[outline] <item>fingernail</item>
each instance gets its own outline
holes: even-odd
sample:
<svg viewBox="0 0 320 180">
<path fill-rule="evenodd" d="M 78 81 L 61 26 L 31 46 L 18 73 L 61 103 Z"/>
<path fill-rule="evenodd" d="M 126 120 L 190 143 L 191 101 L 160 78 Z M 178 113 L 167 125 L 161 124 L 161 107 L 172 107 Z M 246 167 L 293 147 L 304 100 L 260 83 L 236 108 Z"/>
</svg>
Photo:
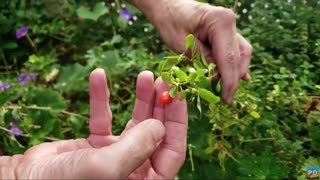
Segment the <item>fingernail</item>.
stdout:
<svg viewBox="0 0 320 180">
<path fill-rule="evenodd" d="M 251 78 L 250 74 L 247 74 L 247 78 L 249 82 L 251 79 Z"/>
<path fill-rule="evenodd" d="M 233 99 L 232 97 L 228 96 L 227 95 L 224 99 L 224 102 L 227 104 L 231 104 L 231 103 Z"/>
</svg>

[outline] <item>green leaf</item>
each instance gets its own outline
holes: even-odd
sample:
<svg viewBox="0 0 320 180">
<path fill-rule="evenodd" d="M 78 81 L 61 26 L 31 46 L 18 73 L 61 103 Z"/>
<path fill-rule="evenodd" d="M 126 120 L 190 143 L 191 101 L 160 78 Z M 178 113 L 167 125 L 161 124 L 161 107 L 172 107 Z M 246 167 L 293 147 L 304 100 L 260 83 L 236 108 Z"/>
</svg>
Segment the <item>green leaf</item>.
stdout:
<svg viewBox="0 0 320 180">
<path fill-rule="evenodd" d="M 220 79 L 217 83 L 216 87 L 216 91 L 219 92 L 221 92 L 221 82 Z"/>
<path fill-rule="evenodd" d="M 160 74 L 163 70 L 164 65 L 166 62 L 166 60 L 162 60 L 162 62 L 161 60 L 158 66 L 158 72 L 160 72 Z"/>
<path fill-rule="evenodd" d="M 199 94 L 197 97 L 197 108 L 200 114 L 201 117 L 202 114 L 201 101 Z"/>
<path fill-rule="evenodd" d="M 258 119 L 262 118 L 261 117 L 260 114 L 256 111 L 251 111 L 250 114 L 253 118 Z"/>
<path fill-rule="evenodd" d="M 198 87 L 203 88 L 207 88 L 210 84 L 210 80 L 204 76 L 197 76 L 197 77 L 194 82 L 196 83 Z"/>
<path fill-rule="evenodd" d="M 180 82 L 184 82 L 188 80 L 188 75 L 183 71 L 179 69 L 175 69 L 174 72 L 177 77 L 180 81 Z"/>
<path fill-rule="evenodd" d="M 61 68 L 61 72 L 60 72 L 57 84 L 56 83 L 55 88 L 59 89 L 64 92 L 71 92 L 78 91 L 82 89 L 87 89 L 88 85 L 88 83 L 84 80 L 89 74 L 89 70 L 86 69 L 86 67 L 77 63 L 76 64 L 68 65 L 65 66 Z"/>
<path fill-rule="evenodd" d="M 198 76 L 196 72 L 191 72 L 189 75 L 189 80 L 190 82 L 194 82 L 197 77 Z"/>
<path fill-rule="evenodd" d="M 170 88 L 170 89 L 169 93 L 172 98 L 175 98 L 177 94 L 178 90 L 178 87 L 174 85 Z"/>
<path fill-rule="evenodd" d="M 207 67 L 208 67 L 208 65 L 205 57 L 203 51 L 203 49 L 201 49 L 201 60 L 203 64 Z"/>
<path fill-rule="evenodd" d="M 89 11 L 91 10 L 87 8 L 83 6 L 82 6 L 77 9 L 77 14 L 80 18 L 85 19 L 89 19 L 95 21 L 97 21 L 99 17 L 100 17 L 109 12 L 108 8 L 106 7 L 104 2 L 98 2 L 100 3 L 96 3 L 92 11 Z"/>
<path fill-rule="evenodd" d="M 0 43 L 0 48 L 7 49 L 13 49 L 18 47 L 17 43 L 13 42 L 9 42 L 5 43 Z"/>
<path fill-rule="evenodd" d="M 179 63 L 179 59 L 177 58 L 172 58 L 168 59 L 161 61 L 158 67 L 159 71 L 161 72 L 166 70 L 170 70 L 171 68 Z"/>
<path fill-rule="evenodd" d="M 112 37 L 111 43 L 114 44 L 120 43 L 123 39 L 121 35 L 116 35 Z"/>
<path fill-rule="evenodd" d="M 58 113 L 66 109 L 67 106 L 65 100 L 64 102 L 64 98 L 57 92 L 50 89 L 38 88 L 32 88 L 26 95 L 26 103 L 30 105 L 34 105 L 37 107 L 43 107 L 48 108 L 51 112 Z"/>
<path fill-rule="evenodd" d="M 219 151 L 218 155 L 219 163 L 222 169 L 225 171 L 225 165 L 226 151 L 224 150 L 220 151 Z"/>
<path fill-rule="evenodd" d="M 195 42 L 196 44 L 195 37 L 191 34 L 189 34 L 186 38 L 185 46 L 186 50 L 190 48 L 193 52 L 195 48 Z"/>
<path fill-rule="evenodd" d="M 103 1 L 102 2 L 96 3 L 94 9 L 93 8 L 93 13 L 98 17 L 99 17 L 107 13 L 109 13 L 109 11 L 107 7 Z"/>
<path fill-rule="evenodd" d="M 51 136 L 61 139 L 65 139 L 62 129 L 61 125 L 63 124 L 61 123 L 57 120 L 55 123 L 51 134 L 53 135 Z"/>
<path fill-rule="evenodd" d="M 257 179 L 282 179 L 288 175 L 288 169 L 284 167 L 279 163 L 277 159 L 275 159 L 271 153 L 266 151 L 260 156 L 248 156 L 241 159 L 239 165 L 239 172 L 242 176 L 243 177 L 249 177 Z"/>
<path fill-rule="evenodd" d="M 216 65 L 212 63 L 210 63 L 208 67 L 208 70 L 210 73 L 215 69 Z"/>
<path fill-rule="evenodd" d="M 205 76 L 208 71 L 207 69 L 198 69 L 196 72 L 198 76 Z"/>
<path fill-rule="evenodd" d="M 80 134 L 80 130 L 81 130 L 84 124 L 85 123 L 83 119 L 75 117 L 76 116 L 70 116 L 68 119 L 71 124 L 72 130 L 73 132 L 76 136 Z"/>
<path fill-rule="evenodd" d="M 117 68 L 115 68 L 118 63 L 122 61 L 121 60 L 120 55 L 118 50 L 110 50 L 103 53 L 103 55 L 98 59 L 101 60 L 97 63 L 100 64 L 108 71 L 106 72 L 112 72 Z"/>
<path fill-rule="evenodd" d="M 172 78 L 170 73 L 168 72 L 163 72 L 162 74 L 161 72 L 161 77 L 163 81 L 169 84 L 172 83 Z"/>
<path fill-rule="evenodd" d="M 216 96 L 210 91 L 209 91 L 206 89 L 201 88 L 200 87 L 199 92 L 200 97 L 210 103 L 218 103 L 220 101 L 220 97 Z"/>
<path fill-rule="evenodd" d="M 206 147 L 205 152 L 207 154 L 211 154 L 217 149 L 216 146 L 211 146 L 207 148 Z"/>
<path fill-rule="evenodd" d="M 194 68 L 198 70 L 201 69 L 206 69 L 206 68 L 202 63 L 202 62 L 198 60 L 194 60 L 193 63 Z"/>
<path fill-rule="evenodd" d="M 28 110 L 27 116 L 32 122 L 32 126 L 38 128 L 31 128 L 28 133 L 29 134 L 31 135 L 32 139 L 34 139 L 34 141 L 30 142 L 29 141 L 30 145 L 35 145 L 41 142 L 43 138 L 49 135 L 52 130 L 53 130 L 56 123 L 58 121 L 57 116 L 57 115 L 54 116 L 51 112 L 43 110 Z"/>
<path fill-rule="evenodd" d="M 182 89 L 180 89 L 180 100 L 185 100 L 186 98 L 186 92 Z"/>
</svg>

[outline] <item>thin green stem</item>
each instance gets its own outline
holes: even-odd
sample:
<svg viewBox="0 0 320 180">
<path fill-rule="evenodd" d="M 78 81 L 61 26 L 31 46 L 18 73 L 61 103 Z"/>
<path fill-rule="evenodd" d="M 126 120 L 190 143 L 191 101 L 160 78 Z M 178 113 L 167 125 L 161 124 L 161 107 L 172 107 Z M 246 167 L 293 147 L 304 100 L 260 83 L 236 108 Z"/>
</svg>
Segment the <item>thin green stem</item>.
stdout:
<svg viewBox="0 0 320 180">
<path fill-rule="evenodd" d="M 195 170 L 193 158 L 192 145 L 190 144 L 188 144 L 189 155 L 191 164 L 192 172 L 196 171 Z"/>
<path fill-rule="evenodd" d="M 235 0 L 234 7 L 233 6 L 233 11 L 236 13 L 237 8 L 238 0 Z"/>
<path fill-rule="evenodd" d="M 7 62 L 2 49 L 0 47 L 0 51 L 1 57 L 4 63 L 6 71 L 7 73 L 9 70 L 8 63 Z"/>
<path fill-rule="evenodd" d="M 115 0 L 116 5 L 118 10 L 120 11 L 121 10 L 121 6 L 120 5 L 119 0 Z"/>
<path fill-rule="evenodd" d="M 33 40 L 32 40 L 28 34 L 25 35 L 29 42 L 33 48 L 36 54 L 37 54 L 37 49 L 36 45 Z"/>
<path fill-rule="evenodd" d="M 240 142 L 251 142 L 264 141 L 271 141 L 276 139 L 274 138 L 259 138 L 255 139 L 243 140 Z"/>
<path fill-rule="evenodd" d="M 75 113 L 66 111 L 62 111 L 61 113 L 71 116 L 73 116 L 81 118 L 85 120 L 89 121 L 89 118 L 80 114 Z"/>
<path fill-rule="evenodd" d="M 26 109 L 39 110 L 50 111 L 53 109 L 50 107 L 44 107 L 32 105 L 33 106 L 26 106 L 22 107 L 18 106 L 5 106 L 5 108 L 10 109 L 19 109 L 26 108 Z M 80 114 L 75 113 L 66 111 L 61 111 L 61 113 L 66 115 L 78 117 L 88 121 L 89 119 L 89 118 Z"/>
</svg>

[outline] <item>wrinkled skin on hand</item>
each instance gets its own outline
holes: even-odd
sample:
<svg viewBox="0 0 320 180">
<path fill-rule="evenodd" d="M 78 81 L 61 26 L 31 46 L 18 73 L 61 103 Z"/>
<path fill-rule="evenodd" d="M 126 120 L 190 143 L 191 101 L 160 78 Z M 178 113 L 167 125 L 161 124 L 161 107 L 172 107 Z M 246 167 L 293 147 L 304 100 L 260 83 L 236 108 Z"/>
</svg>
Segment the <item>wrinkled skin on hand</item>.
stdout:
<svg viewBox="0 0 320 180">
<path fill-rule="evenodd" d="M 159 15 L 155 13 L 149 17 L 160 33 L 161 36 L 164 41 L 170 48 L 178 53 L 181 53 L 185 51 L 185 37 L 189 34 L 194 34 L 197 39 L 197 48 L 199 53 L 200 48 L 202 49 L 208 61 L 213 62 L 217 65 L 216 73 L 220 76 L 222 81 L 223 99 L 225 103 L 231 103 L 238 86 L 238 81 L 241 79 L 246 81 L 250 81 L 250 76 L 247 72 L 251 60 L 252 48 L 250 44 L 236 31 L 236 15 L 232 10 L 190 0 L 176 0 L 174 1 L 166 0 L 161 10 L 157 10 Z"/>
<path fill-rule="evenodd" d="M 48 143 L 44 143 L 33 147 L 26 151 L 24 155 L 6 156 L 0 156 L 0 179 L 77 179 L 81 178 L 90 179 L 173 179 L 177 174 L 185 159 L 186 151 L 187 119 L 187 110 L 185 101 L 179 101 L 177 96 L 169 105 L 163 106 L 158 100 L 161 93 L 169 88 L 161 79 L 154 80 L 151 72 L 143 72 L 138 76 L 136 94 L 136 100 L 132 116 L 125 129 L 120 136 L 115 136 L 111 134 L 112 124 L 112 116 L 109 105 L 109 100 L 110 96 L 104 71 L 100 69 L 93 71 L 90 77 L 90 136 L 86 139 L 66 140 Z"/>
</svg>

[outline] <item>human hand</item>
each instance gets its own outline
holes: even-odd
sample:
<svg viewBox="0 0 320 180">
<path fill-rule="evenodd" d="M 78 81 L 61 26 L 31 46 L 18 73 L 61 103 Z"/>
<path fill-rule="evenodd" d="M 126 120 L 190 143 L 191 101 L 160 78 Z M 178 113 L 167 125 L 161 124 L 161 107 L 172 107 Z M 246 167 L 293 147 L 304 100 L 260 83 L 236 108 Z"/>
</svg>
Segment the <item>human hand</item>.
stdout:
<svg viewBox="0 0 320 180">
<path fill-rule="evenodd" d="M 94 179 L 121 179 L 125 178 L 134 179 L 172 179 L 177 174 L 185 159 L 186 147 L 187 121 L 187 115 L 186 102 L 174 99 L 170 105 L 162 106 L 158 100 L 161 93 L 169 88 L 159 78 L 155 83 L 151 72 L 143 72 L 138 76 L 136 94 L 136 101 L 131 120 L 128 123 L 123 133 L 119 136 L 113 136 L 111 132 L 112 126 L 112 116 L 109 105 L 109 92 L 105 75 L 103 69 L 98 69 L 93 71 L 90 77 L 90 136 L 86 139 L 66 140 L 48 143 L 44 143 L 27 150 L 24 155 L 17 155 L 12 157 L 4 156 L 0 157 L 0 179 L 16 178 L 20 179 L 77 179 L 81 178 Z"/>
<path fill-rule="evenodd" d="M 162 38 L 167 45 L 173 50 L 178 53 L 181 53 L 185 51 L 185 39 L 188 34 L 193 34 L 197 39 L 197 48 L 199 53 L 200 48 L 202 49 L 208 61 L 213 62 L 217 65 L 217 77 L 221 76 L 222 83 L 223 97 L 224 102 L 231 103 L 238 86 L 238 81 L 241 79 L 247 81 L 251 79 L 249 74 L 247 72 L 251 60 L 252 48 L 250 44 L 236 31 L 236 16 L 232 10 L 220 7 L 211 6 L 211 5 L 190 0 L 161 0 L 157 2 L 153 2 L 152 6 L 150 2 L 149 9 L 153 6 L 158 6 L 149 11 L 146 7 L 144 12 L 159 31 Z M 143 12 L 144 8 L 140 8 Z"/>
</svg>

